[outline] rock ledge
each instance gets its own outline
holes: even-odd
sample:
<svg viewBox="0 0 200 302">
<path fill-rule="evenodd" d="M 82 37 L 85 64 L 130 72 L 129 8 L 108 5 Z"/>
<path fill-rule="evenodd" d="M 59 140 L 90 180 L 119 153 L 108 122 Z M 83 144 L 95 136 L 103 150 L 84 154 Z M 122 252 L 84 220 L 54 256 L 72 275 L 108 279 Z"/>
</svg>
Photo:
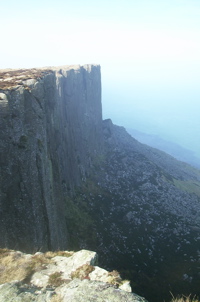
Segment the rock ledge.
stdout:
<svg viewBox="0 0 200 302">
<path fill-rule="evenodd" d="M 94 251 L 82 250 L 75 252 L 57 252 L 37 253 L 33 255 L 11 250 L 2 249 L 0 252 L 0 268 L 3 272 L 0 281 L 0 301 L 5 301 L 9 302 L 14 301 L 22 302 L 31 301 L 40 302 L 44 301 L 49 302 L 60 302 L 64 301 L 71 302 L 105 301 L 110 302 L 110 301 L 145 302 L 145 299 L 135 294 L 131 293 L 131 288 L 128 280 L 123 281 L 117 271 L 109 272 L 97 266 L 97 255 Z"/>
</svg>

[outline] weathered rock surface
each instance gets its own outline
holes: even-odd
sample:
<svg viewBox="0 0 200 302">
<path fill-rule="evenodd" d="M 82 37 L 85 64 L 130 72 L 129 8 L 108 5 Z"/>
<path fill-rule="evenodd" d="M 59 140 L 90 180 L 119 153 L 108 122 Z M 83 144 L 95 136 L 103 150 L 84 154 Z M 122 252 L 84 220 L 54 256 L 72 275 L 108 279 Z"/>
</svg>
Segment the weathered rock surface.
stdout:
<svg viewBox="0 0 200 302">
<path fill-rule="evenodd" d="M 38 302 L 86 302 L 90 301 L 101 302 L 120 302 L 124 301 L 131 302 L 146 302 L 145 299 L 133 293 L 129 293 L 125 291 L 116 288 L 110 284 L 107 284 L 103 282 L 84 280 L 75 279 L 70 282 L 59 287 L 55 289 L 42 289 L 35 287 L 24 286 L 19 282 L 13 282 L 0 285 L 0 301 L 13 302 L 31 302 L 29 301 Z"/>
<path fill-rule="evenodd" d="M 4 70 L 0 72 L 0 219 L 1 223 L 0 232 L 0 246 L 6 246 L 10 248 L 16 248 L 32 252 L 35 248 L 45 250 L 69 247 L 68 236 L 68 208 L 66 208 L 66 199 L 90 172 L 92 161 L 98 155 L 102 148 L 102 121 L 100 65 L 86 65 L 84 66 L 69 66 L 57 68 L 21 70 Z"/>
<path fill-rule="evenodd" d="M 145 302 L 145 299 L 137 295 L 130 293 L 124 291 L 116 288 L 113 286 L 106 283 L 93 281 L 89 281 L 86 279 L 82 281 L 76 279 L 67 285 L 62 286 L 57 290 L 60 295 L 63 299 L 63 301 L 72 302 L 86 302 L 90 301 L 103 302 L 120 302 L 124 301 L 131 302 Z"/>
<path fill-rule="evenodd" d="M 29 301 L 38 302 L 50 302 L 52 299 L 53 294 L 53 290 L 46 290 L 42 293 L 39 288 L 31 288 L 27 286 L 22 286 L 21 282 L 13 282 L 0 285 L 0 301 L 13 302 L 31 302 Z"/>
<path fill-rule="evenodd" d="M 86 250 L 81 250 L 75 253 L 66 252 L 67 257 L 61 256 L 52 257 L 50 263 L 44 264 L 47 259 L 48 254 L 38 253 L 33 255 L 29 255 L 19 252 L 3 250 L 1 253 L 1 259 L 0 266 L 2 273 L 6 275 L 7 272 L 13 273 L 12 272 L 11 262 L 8 261 L 9 255 L 17 260 L 19 264 L 17 270 L 19 270 L 19 276 L 23 275 L 22 271 L 27 265 L 27 260 L 29 261 L 29 265 L 37 260 L 37 262 L 43 261 L 43 265 L 35 272 L 29 276 L 29 283 L 27 283 L 27 277 L 23 280 L 12 280 L 12 276 L 9 276 L 10 281 L 0 285 L 0 301 L 13 302 L 27 302 L 31 301 L 38 302 L 66 302 L 82 302 L 87 301 L 112 302 L 119 302 L 123 301 L 134 302 L 145 302 L 145 299 L 132 293 L 127 281 L 123 282 L 120 278 L 119 273 L 115 271 L 115 275 L 112 275 L 112 279 L 108 280 L 108 276 L 113 274 L 97 266 L 93 266 L 97 263 L 97 254 L 94 252 Z M 73 275 L 74 272 L 79 272 L 84 268 L 86 276 L 82 279 L 79 273 L 74 280 Z M 92 267 L 93 271 L 89 274 L 88 267 Z M 120 280 L 119 281 L 114 284 L 114 280 Z"/>
<path fill-rule="evenodd" d="M 85 264 L 93 266 L 97 263 L 97 255 L 95 252 L 84 250 L 79 250 L 81 251 L 75 253 L 70 257 L 68 257 L 56 256 L 52 258 L 52 263 L 48 265 L 47 265 L 45 269 L 38 272 L 35 272 L 32 277 L 30 283 L 35 286 L 40 287 L 46 287 L 48 284 L 49 280 L 49 276 L 57 272 L 60 273 L 60 278 L 66 280 L 70 280 L 71 278 L 71 273 L 76 270 L 80 267 Z M 94 279 L 98 281 L 98 278 Z M 107 274 L 109 273 L 106 270 Z"/>
</svg>

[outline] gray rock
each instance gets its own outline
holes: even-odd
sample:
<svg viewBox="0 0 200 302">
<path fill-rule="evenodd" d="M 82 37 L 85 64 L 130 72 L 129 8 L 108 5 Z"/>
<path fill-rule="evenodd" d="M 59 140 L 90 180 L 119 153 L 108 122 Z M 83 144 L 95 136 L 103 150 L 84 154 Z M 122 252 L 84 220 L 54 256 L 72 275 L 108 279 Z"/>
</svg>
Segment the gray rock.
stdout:
<svg viewBox="0 0 200 302">
<path fill-rule="evenodd" d="M 0 301 L 13 302 L 49 302 L 54 300 L 56 296 L 60 299 L 56 301 L 65 302 L 87 302 L 91 301 L 100 302 L 119 302 L 123 301 L 130 302 L 145 302 L 145 299 L 137 295 L 120 290 L 109 284 L 101 282 L 75 279 L 68 284 L 65 284 L 59 287 L 54 291 L 50 289 L 44 290 L 41 291 L 39 288 L 26 286 L 16 282 L 0 285 Z"/>
<path fill-rule="evenodd" d="M 20 282 L 14 280 L 9 283 L 7 283 L 0 285 L 0 301 L 5 302 L 27 302 L 31 301 L 40 302 L 44 301 L 49 302 L 62 302 L 90 301 L 114 302 L 128 301 L 141 302 L 146 300 L 132 293 L 131 292 L 129 281 L 122 281 L 117 271 L 109 272 L 97 266 L 93 267 L 93 272 L 89 274 L 82 280 L 81 276 L 77 275 L 78 278 L 72 279 L 71 273 L 88 265 L 91 267 L 96 263 L 97 257 L 96 253 L 88 250 L 81 250 L 68 257 L 60 256 L 53 257 L 50 263 L 37 269 L 30 279 L 30 283 L 26 285 L 26 279 Z M 31 260 L 35 261 L 37 256 L 43 257 L 43 261 L 46 256 L 41 253 L 37 253 L 33 255 L 27 255 L 23 253 L 13 251 L 7 252 L 5 258 L 8 253 L 20 256 L 20 268 L 23 269 L 28 258 L 31 264 Z M 49 281 L 52 276 L 58 276 L 61 283 L 55 283 L 55 278 L 53 283 Z M 6 263 L 6 272 L 9 272 L 9 262 Z M 113 284 L 115 280 L 119 280 L 120 283 Z M 41 261 L 39 257 L 37 261 Z"/>
<path fill-rule="evenodd" d="M 91 301 L 100 302 L 120 302 L 124 301 L 129 302 L 145 302 L 145 299 L 132 293 L 129 293 L 116 288 L 109 284 L 102 282 L 83 280 L 75 279 L 71 283 L 62 286 L 56 289 L 56 293 L 60 295 L 63 299 L 63 301 L 72 302 L 87 302 Z"/>
<path fill-rule="evenodd" d="M 70 224 L 67 217 L 66 199 L 73 194 L 74 188 L 82 183 L 90 172 L 92 161 L 98 155 L 102 148 L 102 121 L 100 65 L 85 65 L 83 66 L 68 66 L 56 68 L 44 69 L 16 70 L 0 71 L 0 176 L 0 219 L 1 223 L 0 234 L 0 246 L 30 251 L 37 249 L 47 250 L 54 249 L 65 249 L 69 247 L 68 225 Z"/>
<path fill-rule="evenodd" d="M 48 284 L 49 280 L 49 276 L 55 273 L 60 273 L 61 275 L 61 279 L 68 280 L 72 279 L 71 278 L 71 273 L 81 266 L 85 264 L 93 265 L 96 264 L 97 258 L 97 254 L 94 252 L 86 250 L 80 250 L 72 255 L 71 257 L 67 257 L 57 256 L 51 259 L 54 262 L 46 266 L 46 269 L 42 270 L 39 271 L 34 273 L 30 281 L 33 286 L 42 287 L 46 287 Z"/>
<path fill-rule="evenodd" d="M 31 302 L 29 301 L 36 302 L 50 302 L 52 298 L 53 294 L 53 290 L 48 290 L 44 292 L 42 292 L 37 288 L 36 288 L 25 286 L 18 282 L 11 282 L 13 283 L 8 283 L 1 285 L 0 286 L 0 301 L 5 302 Z"/>
</svg>

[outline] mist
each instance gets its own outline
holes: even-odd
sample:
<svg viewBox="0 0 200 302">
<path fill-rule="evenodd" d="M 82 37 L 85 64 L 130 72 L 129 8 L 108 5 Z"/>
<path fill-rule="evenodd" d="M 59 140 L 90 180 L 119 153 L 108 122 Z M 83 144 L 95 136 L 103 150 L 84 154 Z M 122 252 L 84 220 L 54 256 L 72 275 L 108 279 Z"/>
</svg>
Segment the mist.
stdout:
<svg viewBox="0 0 200 302">
<path fill-rule="evenodd" d="M 111 118 L 114 123 L 123 126 L 127 129 L 135 129 L 147 134 L 156 135 L 165 140 L 173 142 L 193 152 L 195 156 L 200 157 L 200 133 L 199 135 L 200 123 L 199 115 L 200 107 L 200 92 L 199 85 L 197 80 L 200 75 L 199 70 L 194 76 L 189 68 L 184 64 L 177 66 L 171 66 L 171 70 L 166 74 L 167 66 L 155 72 L 156 64 L 150 68 L 143 63 L 134 70 L 131 70 L 125 78 L 121 75 L 114 78 L 112 85 L 107 85 L 108 81 L 103 81 L 103 114 L 104 118 Z"/>
<path fill-rule="evenodd" d="M 29 68 L 33 67 L 96 63 L 101 65 L 102 79 L 102 95 L 103 117 L 112 119 L 114 123 L 146 133 L 158 135 L 164 139 L 175 142 L 188 149 L 193 151 L 195 155 L 200 157 L 200 123 L 199 119 L 200 95 L 199 77 L 200 79 L 200 2 L 195 0 L 170 0 L 166 2 L 155 0 L 141 0 L 92 1 L 91 0 L 72 2 L 61 0 L 55 1 L 30 1 L 29 5 L 23 0 L 16 1 L 9 0 L 1 4 L 1 16 L 0 25 L 3 29 L 1 33 L 2 46 L 0 50 L 0 68 Z"/>
</svg>

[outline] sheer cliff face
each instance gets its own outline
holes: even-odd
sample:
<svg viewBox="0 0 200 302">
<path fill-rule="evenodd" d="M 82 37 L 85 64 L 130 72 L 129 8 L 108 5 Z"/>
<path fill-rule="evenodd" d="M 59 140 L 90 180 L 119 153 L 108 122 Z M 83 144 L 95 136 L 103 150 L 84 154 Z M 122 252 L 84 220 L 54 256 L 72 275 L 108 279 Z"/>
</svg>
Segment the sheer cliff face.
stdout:
<svg viewBox="0 0 200 302">
<path fill-rule="evenodd" d="M 74 190 L 89 173 L 92 161 L 102 149 L 102 123 L 100 66 L 94 65 L 86 65 L 84 66 L 70 66 L 58 68 L 23 70 L 5 70 L 0 73 L 0 198 L 0 218 L 1 222 L 0 235 L 0 245 L 28 250 L 35 248 L 50 249 L 66 248 L 68 244 L 67 225 L 66 217 L 67 211 L 65 204 L 66 196 L 72 194 Z"/>
</svg>

